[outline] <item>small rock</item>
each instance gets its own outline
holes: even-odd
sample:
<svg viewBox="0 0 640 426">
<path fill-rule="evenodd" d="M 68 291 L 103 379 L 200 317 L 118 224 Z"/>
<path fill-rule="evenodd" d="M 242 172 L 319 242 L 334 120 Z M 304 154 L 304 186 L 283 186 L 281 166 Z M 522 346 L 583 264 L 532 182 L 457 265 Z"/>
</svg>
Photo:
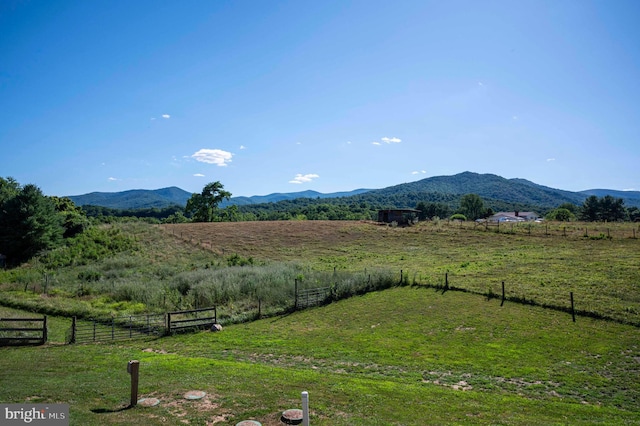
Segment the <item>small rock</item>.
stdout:
<svg viewBox="0 0 640 426">
<path fill-rule="evenodd" d="M 215 332 L 222 331 L 222 326 L 219 324 L 213 324 L 211 327 L 210 331 Z"/>
</svg>

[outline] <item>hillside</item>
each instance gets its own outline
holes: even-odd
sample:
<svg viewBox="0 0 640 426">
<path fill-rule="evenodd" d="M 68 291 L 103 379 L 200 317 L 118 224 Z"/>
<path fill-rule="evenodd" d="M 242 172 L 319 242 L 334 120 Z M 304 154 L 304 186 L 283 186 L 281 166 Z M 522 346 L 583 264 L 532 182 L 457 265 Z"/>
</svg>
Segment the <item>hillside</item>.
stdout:
<svg viewBox="0 0 640 426">
<path fill-rule="evenodd" d="M 192 194 L 177 187 L 169 187 L 156 190 L 145 190 L 141 189 L 118 192 L 94 192 L 82 195 L 68 196 L 78 206 L 90 205 L 106 207 L 116 209 L 160 208 L 175 205 L 184 206 Z"/>
<path fill-rule="evenodd" d="M 94 192 L 82 195 L 68 196 L 76 205 L 83 206 L 89 205 L 105 207 L 115 209 L 135 209 L 160 208 L 176 205 L 184 207 L 192 194 L 177 187 L 171 187 L 155 190 L 145 190 L 141 189 L 118 192 Z M 361 194 L 371 190 L 365 189 L 358 189 L 353 191 L 330 193 L 321 193 L 313 190 L 289 193 L 274 193 L 262 196 L 241 197 L 233 197 L 228 201 L 221 202 L 221 208 L 230 205 L 248 205 L 278 202 L 284 200 L 291 200 L 301 198 L 321 199 L 328 198 L 346 197 Z"/>
<path fill-rule="evenodd" d="M 419 202 L 441 202 L 455 207 L 463 194 L 476 193 L 485 200 L 486 204 L 496 210 L 513 209 L 543 211 L 550 210 L 566 202 L 580 205 L 590 195 L 602 196 L 609 195 L 623 199 L 627 207 L 640 207 L 640 192 L 598 189 L 574 192 L 542 186 L 521 178 L 508 179 L 492 174 L 481 174 L 470 172 L 464 172 L 450 176 L 437 176 L 379 189 L 358 189 L 351 191 L 331 193 L 322 193 L 310 190 L 290 193 L 273 193 L 268 195 L 245 197 L 232 197 L 229 201 L 225 201 L 221 206 L 236 205 L 243 207 L 257 206 L 273 203 L 280 203 L 283 210 L 292 200 L 305 200 L 309 203 L 315 203 L 319 200 L 334 204 L 366 203 L 378 207 L 413 207 Z M 154 190 L 133 190 L 109 193 L 103 192 L 95 192 L 83 195 L 69 196 L 78 205 L 93 205 L 119 209 L 161 208 L 173 205 L 184 206 L 192 194 L 176 187 Z"/>
<path fill-rule="evenodd" d="M 267 203 L 273 203 L 285 200 L 291 200 L 301 198 L 321 199 L 332 198 L 348 197 L 365 193 L 371 191 L 370 189 L 355 189 L 357 190 L 343 192 L 329 193 L 322 193 L 311 190 L 289 193 L 273 193 L 268 195 L 247 197 L 243 196 L 237 197 L 233 197 L 228 201 L 223 202 L 220 206 L 224 207 L 228 205 L 247 205 Z"/>
</svg>

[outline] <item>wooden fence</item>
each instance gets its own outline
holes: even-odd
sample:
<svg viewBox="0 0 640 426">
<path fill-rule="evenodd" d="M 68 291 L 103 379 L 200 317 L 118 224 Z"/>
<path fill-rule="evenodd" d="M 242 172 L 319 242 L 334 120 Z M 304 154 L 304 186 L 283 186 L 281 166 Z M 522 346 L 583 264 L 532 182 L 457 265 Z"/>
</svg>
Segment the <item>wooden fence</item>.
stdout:
<svg viewBox="0 0 640 426">
<path fill-rule="evenodd" d="M 210 328 L 217 323 L 217 311 L 216 307 L 210 307 L 208 308 L 204 308 L 192 310 L 171 312 L 167 313 L 167 334 L 171 334 L 175 332 L 198 330 L 206 328 Z"/>
<path fill-rule="evenodd" d="M 42 318 L 0 318 L 0 346 L 17 345 L 22 345 L 45 344 L 47 341 L 47 317 L 45 316 Z"/>
<path fill-rule="evenodd" d="M 85 343 L 127 339 L 138 337 L 160 336 L 165 334 L 165 314 L 150 314 L 146 315 L 115 317 L 107 319 L 101 319 L 79 320 L 73 316 L 71 329 L 68 338 L 68 343 Z"/>
<path fill-rule="evenodd" d="M 209 307 L 200 309 L 169 312 L 165 314 L 153 314 L 130 316 L 114 317 L 106 319 L 98 319 L 80 320 L 73 316 L 72 324 L 67 336 L 67 343 L 86 343 L 110 341 L 155 336 L 161 336 L 177 332 L 192 331 L 208 328 L 217 323 L 217 307 Z"/>
</svg>

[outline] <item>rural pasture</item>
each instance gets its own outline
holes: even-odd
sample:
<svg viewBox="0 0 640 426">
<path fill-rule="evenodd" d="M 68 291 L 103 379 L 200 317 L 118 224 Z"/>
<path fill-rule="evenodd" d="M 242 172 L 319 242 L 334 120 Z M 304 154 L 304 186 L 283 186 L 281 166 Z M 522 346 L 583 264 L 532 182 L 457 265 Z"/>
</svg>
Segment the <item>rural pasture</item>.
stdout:
<svg viewBox="0 0 640 426">
<path fill-rule="evenodd" d="M 187 270 L 195 277 L 217 270 L 248 270 L 295 262 L 296 279 L 309 282 L 311 277 L 342 277 L 384 269 L 394 277 L 394 286 L 310 309 L 271 316 L 255 321 L 225 325 L 222 333 L 203 332 L 112 343 L 63 345 L 69 317 L 50 316 L 50 344 L 38 347 L 0 349 L 0 402 L 68 402 L 73 425 L 129 424 L 233 425 L 244 419 L 257 419 L 264 425 L 276 426 L 282 410 L 299 407 L 300 391 L 309 391 L 312 425 L 541 424 L 640 424 L 640 298 L 638 260 L 640 241 L 633 237 L 630 223 L 618 233 L 603 228 L 589 237 L 580 229 L 565 236 L 524 229 L 501 233 L 458 224 L 428 222 L 404 229 L 359 222 L 249 222 L 151 226 L 136 224 L 113 225 L 136 237 L 137 249 L 106 259 L 49 272 L 47 293 L 42 289 L 42 275 L 4 271 L 0 281 L 3 305 L 72 314 L 86 308 L 88 314 L 107 307 L 115 314 L 145 303 L 134 299 L 115 301 L 100 293 L 129 282 L 161 288 Z M 130 359 L 140 359 L 140 392 L 143 397 L 156 397 L 162 402 L 157 407 L 127 409 L 129 379 L 125 366 Z M 83 282 L 86 294 L 78 295 L 78 275 L 93 271 L 99 279 Z M 228 312 L 255 308 L 251 301 L 233 300 Z M 187 401 L 181 396 L 194 389 L 207 392 L 205 400 Z M 577 321 L 560 308 L 568 306 L 570 292 L 575 294 Z M 0 307 L 1 316 L 29 314 Z M 245 266 L 228 266 L 228 258 L 248 261 Z M 508 299 L 501 305 L 499 294 L 504 280 Z M 465 291 L 445 291 L 445 273 L 451 286 Z"/>
</svg>

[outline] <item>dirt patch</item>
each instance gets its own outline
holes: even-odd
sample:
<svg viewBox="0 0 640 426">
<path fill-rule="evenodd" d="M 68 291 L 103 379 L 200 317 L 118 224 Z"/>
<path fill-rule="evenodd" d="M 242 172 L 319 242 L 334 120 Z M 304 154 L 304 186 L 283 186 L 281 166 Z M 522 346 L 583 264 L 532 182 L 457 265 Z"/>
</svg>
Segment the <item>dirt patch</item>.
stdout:
<svg viewBox="0 0 640 426">
<path fill-rule="evenodd" d="M 322 247 L 325 249 L 343 243 L 350 242 L 363 238 L 367 231 L 378 228 L 374 222 L 362 221 L 257 221 L 253 222 L 227 222 L 172 224 L 160 225 L 164 231 L 185 242 L 196 245 L 220 255 L 226 256 L 236 254 L 248 257 L 270 258 L 275 260 L 286 259 L 288 255 L 287 249 L 293 249 Z"/>
</svg>

